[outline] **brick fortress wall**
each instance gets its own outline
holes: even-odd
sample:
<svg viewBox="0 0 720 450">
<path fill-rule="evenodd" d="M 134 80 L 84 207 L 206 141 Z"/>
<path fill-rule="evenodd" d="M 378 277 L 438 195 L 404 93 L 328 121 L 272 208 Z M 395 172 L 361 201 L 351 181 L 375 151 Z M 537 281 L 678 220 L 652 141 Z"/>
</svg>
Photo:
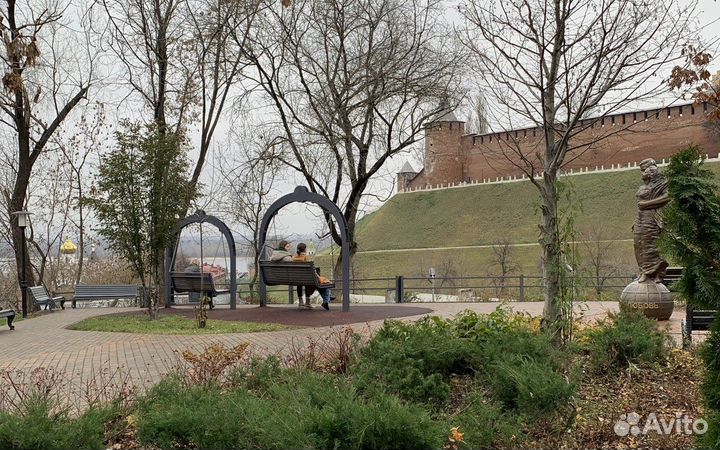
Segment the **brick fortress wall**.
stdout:
<svg viewBox="0 0 720 450">
<path fill-rule="evenodd" d="M 704 154 L 717 155 L 720 151 L 720 139 L 713 135 L 706 123 L 706 105 L 695 106 L 686 104 L 667 108 L 637 111 L 584 120 L 578 126 L 579 131 L 570 141 L 571 147 L 577 147 L 567 155 L 563 169 L 567 171 L 638 162 L 646 158 L 661 160 L 669 157 L 688 144 L 701 146 Z M 544 151 L 541 128 L 529 128 L 480 135 L 464 134 L 464 122 L 457 120 L 452 114 L 426 126 L 424 168 L 418 173 L 405 171 L 398 174 L 398 191 L 507 177 L 522 176 L 524 172 L 514 164 L 533 165 L 537 174 L 543 170 L 539 158 Z M 522 164 L 520 155 L 528 162 Z"/>
</svg>

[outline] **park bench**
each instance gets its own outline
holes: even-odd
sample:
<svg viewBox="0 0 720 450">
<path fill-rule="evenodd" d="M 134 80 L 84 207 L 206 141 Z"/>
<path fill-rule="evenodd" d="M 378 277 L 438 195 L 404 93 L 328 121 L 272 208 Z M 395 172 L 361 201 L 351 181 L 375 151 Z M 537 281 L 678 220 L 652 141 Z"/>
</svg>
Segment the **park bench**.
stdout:
<svg viewBox="0 0 720 450">
<path fill-rule="evenodd" d="M 309 286 L 313 286 L 321 288 L 335 288 L 335 283 L 320 284 L 317 275 L 317 271 L 313 262 L 280 262 L 260 261 L 259 265 L 263 282 L 267 285 Z"/>
<path fill-rule="evenodd" d="M 31 295 L 34 305 L 39 309 L 43 306 L 51 311 L 56 307 L 56 301 L 60 302 L 61 309 L 64 309 L 64 304 L 65 300 L 63 296 L 51 297 L 46 289 L 42 284 L 38 286 L 29 287 L 28 289 Z"/>
<path fill-rule="evenodd" d="M 688 347 L 692 342 L 692 331 L 704 331 L 709 330 L 719 311 L 708 309 L 701 309 L 688 304 L 686 307 L 686 316 L 681 325 L 683 347 Z M 683 267 L 669 267 L 664 278 L 664 283 L 669 288 L 678 281 L 682 277 L 683 271 Z"/>
<path fill-rule="evenodd" d="M 7 319 L 7 324 L 11 331 L 15 328 L 12 324 L 16 314 L 14 310 L 10 309 L 3 309 L 5 310 L 0 310 L 0 318 L 2 317 L 6 317 Z"/>
<path fill-rule="evenodd" d="M 103 300 L 112 299 L 133 299 L 137 302 L 139 295 L 139 291 L 138 286 L 134 285 L 76 285 L 71 307 L 75 308 L 77 301 Z"/>
<path fill-rule="evenodd" d="M 207 296 L 210 300 L 210 309 L 215 308 L 212 299 L 219 294 L 229 292 L 229 290 L 217 290 L 212 274 L 208 272 L 171 272 L 172 287 L 176 293 L 197 293 Z"/>
</svg>

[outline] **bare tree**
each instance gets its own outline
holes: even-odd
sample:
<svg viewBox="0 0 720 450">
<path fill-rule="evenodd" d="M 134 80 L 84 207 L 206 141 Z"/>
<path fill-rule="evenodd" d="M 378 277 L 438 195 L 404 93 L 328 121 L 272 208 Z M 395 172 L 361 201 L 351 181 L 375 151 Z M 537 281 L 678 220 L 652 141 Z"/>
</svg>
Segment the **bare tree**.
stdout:
<svg viewBox="0 0 720 450">
<path fill-rule="evenodd" d="M 118 59 L 125 67 L 125 83 L 140 101 L 152 111 L 152 121 L 156 123 L 160 132 L 170 129 L 177 133 L 194 122 L 200 120 L 200 134 L 199 153 L 191 178 L 192 186 L 196 188 L 219 121 L 235 87 L 244 95 L 245 89 L 238 85 L 247 62 L 242 53 L 259 5 L 257 0 L 99 0 L 108 16 L 112 38 L 111 47 Z"/>
<path fill-rule="evenodd" d="M 498 111 L 512 122 L 537 127 L 542 138 L 536 148 L 523 150 L 521 146 L 509 146 L 514 150 L 508 159 L 528 176 L 539 192 L 542 200 L 540 229 L 545 293 L 544 316 L 546 326 L 557 324 L 564 314 L 561 293 L 562 256 L 558 219 L 558 174 L 564 163 L 587 151 L 593 142 L 572 140 L 594 123 L 583 122 L 589 111 L 598 110 L 610 114 L 654 97 L 668 89 L 657 75 L 672 61 L 692 24 L 695 6 L 681 6 L 670 0 L 631 2 L 624 0 L 467 0 L 462 9 L 468 24 L 466 44 L 476 55 L 476 60 L 489 85 L 484 92 L 491 92 Z"/>
<path fill-rule="evenodd" d="M 159 133 L 163 134 L 169 129 L 179 132 L 192 112 L 191 106 L 196 103 L 193 75 L 178 62 L 186 53 L 182 42 L 187 38 L 184 12 L 180 10 L 185 4 L 184 0 L 99 0 L 107 15 L 110 39 L 109 44 L 118 61 L 124 68 L 125 85 L 141 104 L 152 111 L 152 122 L 156 124 Z"/>
<path fill-rule="evenodd" d="M 35 211 L 26 230 L 26 239 L 29 247 L 27 263 L 36 281 L 47 284 L 51 288 L 56 288 L 55 281 L 58 267 L 61 239 L 66 234 L 70 224 L 70 204 L 71 176 L 67 163 L 52 150 L 49 146 L 42 158 L 35 164 L 28 188 L 26 202 L 29 208 Z"/>
<path fill-rule="evenodd" d="M 484 93 L 480 92 L 478 94 L 470 98 L 470 111 L 467 118 L 465 130 L 470 133 L 483 134 L 488 133 L 490 130 L 488 119 L 488 106 Z"/>
<path fill-rule="evenodd" d="M 284 132 L 288 151 L 283 157 L 283 162 L 299 173 L 312 191 L 321 193 L 340 206 L 348 223 L 351 255 L 340 255 L 334 268 L 338 279 L 342 258 L 352 258 L 356 250 L 355 227 L 361 201 L 370 183 L 390 158 L 406 150 L 421 138 L 425 124 L 455 107 L 459 100 L 458 81 L 463 59 L 449 37 L 448 29 L 441 22 L 440 2 L 435 0 L 412 2 L 397 0 L 302 0 L 280 9 L 273 0 L 261 13 L 248 52 L 257 71 L 256 80 L 266 94 Z M 340 236 L 330 217 L 326 215 L 334 241 L 340 244 Z"/>
<path fill-rule="evenodd" d="M 192 44 L 190 48 L 190 57 L 179 60 L 186 72 L 198 78 L 201 130 L 199 153 L 191 178 L 192 187 L 197 186 L 208 152 L 211 147 L 215 131 L 233 87 L 240 88 L 239 96 L 245 94 L 244 90 L 238 85 L 244 70 L 250 62 L 244 57 L 243 50 L 247 43 L 249 33 L 259 6 L 259 0 L 186 0 L 186 9 L 192 33 Z"/>
<path fill-rule="evenodd" d="M 217 127 L 230 95 L 244 68 L 243 50 L 251 24 L 258 7 L 258 0 L 99 0 L 106 11 L 112 35 L 111 46 L 119 60 L 125 67 L 125 81 L 131 90 L 152 113 L 152 119 L 161 135 L 167 131 L 181 133 L 200 118 L 200 143 L 198 156 L 191 177 L 191 193 L 197 192 L 200 177 Z M 190 206 L 193 197 L 186 199 L 185 213 Z"/>
<path fill-rule="evenodd" d="M 71 216 L 72 223 L 78 231 L 78 254 L 77 269 L 75 273 L 75 284 L 79 284 L 81 279 L 84 265 L 85 241 L 85 226 L 86 212 L 84 202 L 86 194 L 87 181 L 86 164 L 90 156 L 98 153 L 101 143 L 111 138 L 106 123 L 106 118 L 103 104 L 96 103 L 84 111 L 73 130 L 66 136 L 60 134 L 55 140 L 55 144 L 63 156 L 71 171 L 70 180 L 72 184 L 71 193 L 68 204 L 73 206 L 77 212 L 77 216 Z"/>
<path fill-rule="evenodd" d="M 599 297 L 602 292 L 603 286 L 609 278 L 618 275 L 620 268 L 613 256 L 612 248 L 618 241 L 610 236 L 605 227 L 601 224 L 596 224 L 584 230 L 580 230 L 581 244 L 583 256 L 582 261 L 590 273 L 595 292 Z"/>
<path fill-rule="evenodd" d="M 4 43 L 1 49 L 3 91 L 0 96 L 1 123 L 12 129 L 17 150 L 17 163 L 12 191 L 5 194 L 8 213 L 24 209 L 33 168 L 53 136 L 74 108 L 85 99 L 94 79 L 93 66 L 93 57 L 90 53 L 87 34 L 73 31 L 76 27 L 68 27 L 64 16 L 76 11 L 72 4 L 64 5 L 57 3 L 45 7 L 8 0 L 4 4 L 0 29 Z M 11 221 L 13 246 L 15 250 L 18 276 L 22 273 L 21 260 L 22 232 L 15 220 Z M 62 54 L 63 39 L 76 42 L 73 55 Z M 28 269 L 24 278 L 32 284 L 35 279 L 32 271 Z"/>
<path fill-rule="evenodd" d="M 270 133 L 256 134 L 256 128 L 247 126 L 237 127 L 230 133 L 229 144 L 237 150 L 232 155 L 218 154 L 216 166 L 221 179 L 218 193 L 213 196 L 217 202 L 216 208 L 242 227 L 243 231 L 241 238 L 246 241 L 253 259 L 253 273 L 250 280 L 251 297 L 253 296 L 259 270 L 259 259 L 262 252 L 261 243 L 258 235 L 263 215 L 274 197 L 274 188 L 282 167 L 276 156 L 275 148 L 280 141 Z"/>
<path fill-rule="evenodd" d="M 513 247 L 511 242 L 508 238 L 504 238 L 492 246 L 493 253 L 492 258 L 498 269 L 496 276 L 493 281 L 500 295 L 505 294 L 508 275 L 518 270 L 520 266 L 515 260 L 513 254 Z"/>
</svg>

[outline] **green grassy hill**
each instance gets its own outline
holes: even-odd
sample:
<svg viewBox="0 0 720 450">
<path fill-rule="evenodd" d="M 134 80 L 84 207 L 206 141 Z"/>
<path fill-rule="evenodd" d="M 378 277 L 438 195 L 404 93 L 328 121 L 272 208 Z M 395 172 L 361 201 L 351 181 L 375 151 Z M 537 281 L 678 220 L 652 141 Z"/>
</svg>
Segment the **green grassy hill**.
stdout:
<svg viewBox="0 0 720 450">
<path fill-rule="evenodd" d="M 529 181 L 519 182 L 400 194 L 396 195 L 378 210 L 364 218 L 358 225 L 358 252 L 354 265 L 356 277 L 373 277 L 400 274 L 411 276 L 426 274 L 429 267 L 445 267 L 457 275 L 496 274 L 497 266 L 491 246 L 506 238 L 515 244 L 528 244 L 513 248 L 513 258 L 519 265 L 518 271 L 530 274 L 539 274 L 538 224 L 540 217 L 538 192 Z M 576 228 L 582 236 L 588 236 L 592 239 L 615 240 L 609 256 L 625 272 L 634 270 L 631 227 L 636 213 L 635 193 L 641 181 L 639 169 L 627 171 L 564 177 L 563 181 L 578 201 L 572 202 L 578 206 Z M 720 179 L 720 163 L 708 163 L 710 167 Z M 488 248 L 448 248 L 467 246 L 488 246 Z M 442 250 L 425 250 L 432 248 L 447 248 Z M 320 263 L 324 262 L 325 257 L 318 257 Z"/>
</svg>

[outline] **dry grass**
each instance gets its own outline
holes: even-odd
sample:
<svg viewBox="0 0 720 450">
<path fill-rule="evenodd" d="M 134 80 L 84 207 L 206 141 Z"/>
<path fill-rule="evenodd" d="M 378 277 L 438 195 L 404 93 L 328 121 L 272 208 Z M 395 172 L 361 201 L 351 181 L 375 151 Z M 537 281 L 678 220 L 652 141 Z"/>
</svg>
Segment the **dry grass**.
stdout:
<svg viewBox="0 0 720 450">
<path fill-rule="evenodd" d="M 654 369 L 630 369 L 615 375 L 595 376 L 585 376 L 577 395 L 575 421 L 566 432 L 543 436 L 542 430 L 537 430 L 530 447 L 571 449 L 580 448 L 618 449 L 670 449 L 694 447 L 694 436 L 676 432 L 666 435 L 660 435 L 652 431 L 647 434 L 619 436 L 614 432 L 614 426 L 622 414 L 636 413 L 641 416 L 641 428 L 650 413 L 656 414 L 657 418 L 668 421 L 681 414 L 694 419 L 703 418 L 703 412 L 699 390 L 702 374 L 702 363 L 694 354 L 674 348 L 665 363 Z"/>
</svg>

